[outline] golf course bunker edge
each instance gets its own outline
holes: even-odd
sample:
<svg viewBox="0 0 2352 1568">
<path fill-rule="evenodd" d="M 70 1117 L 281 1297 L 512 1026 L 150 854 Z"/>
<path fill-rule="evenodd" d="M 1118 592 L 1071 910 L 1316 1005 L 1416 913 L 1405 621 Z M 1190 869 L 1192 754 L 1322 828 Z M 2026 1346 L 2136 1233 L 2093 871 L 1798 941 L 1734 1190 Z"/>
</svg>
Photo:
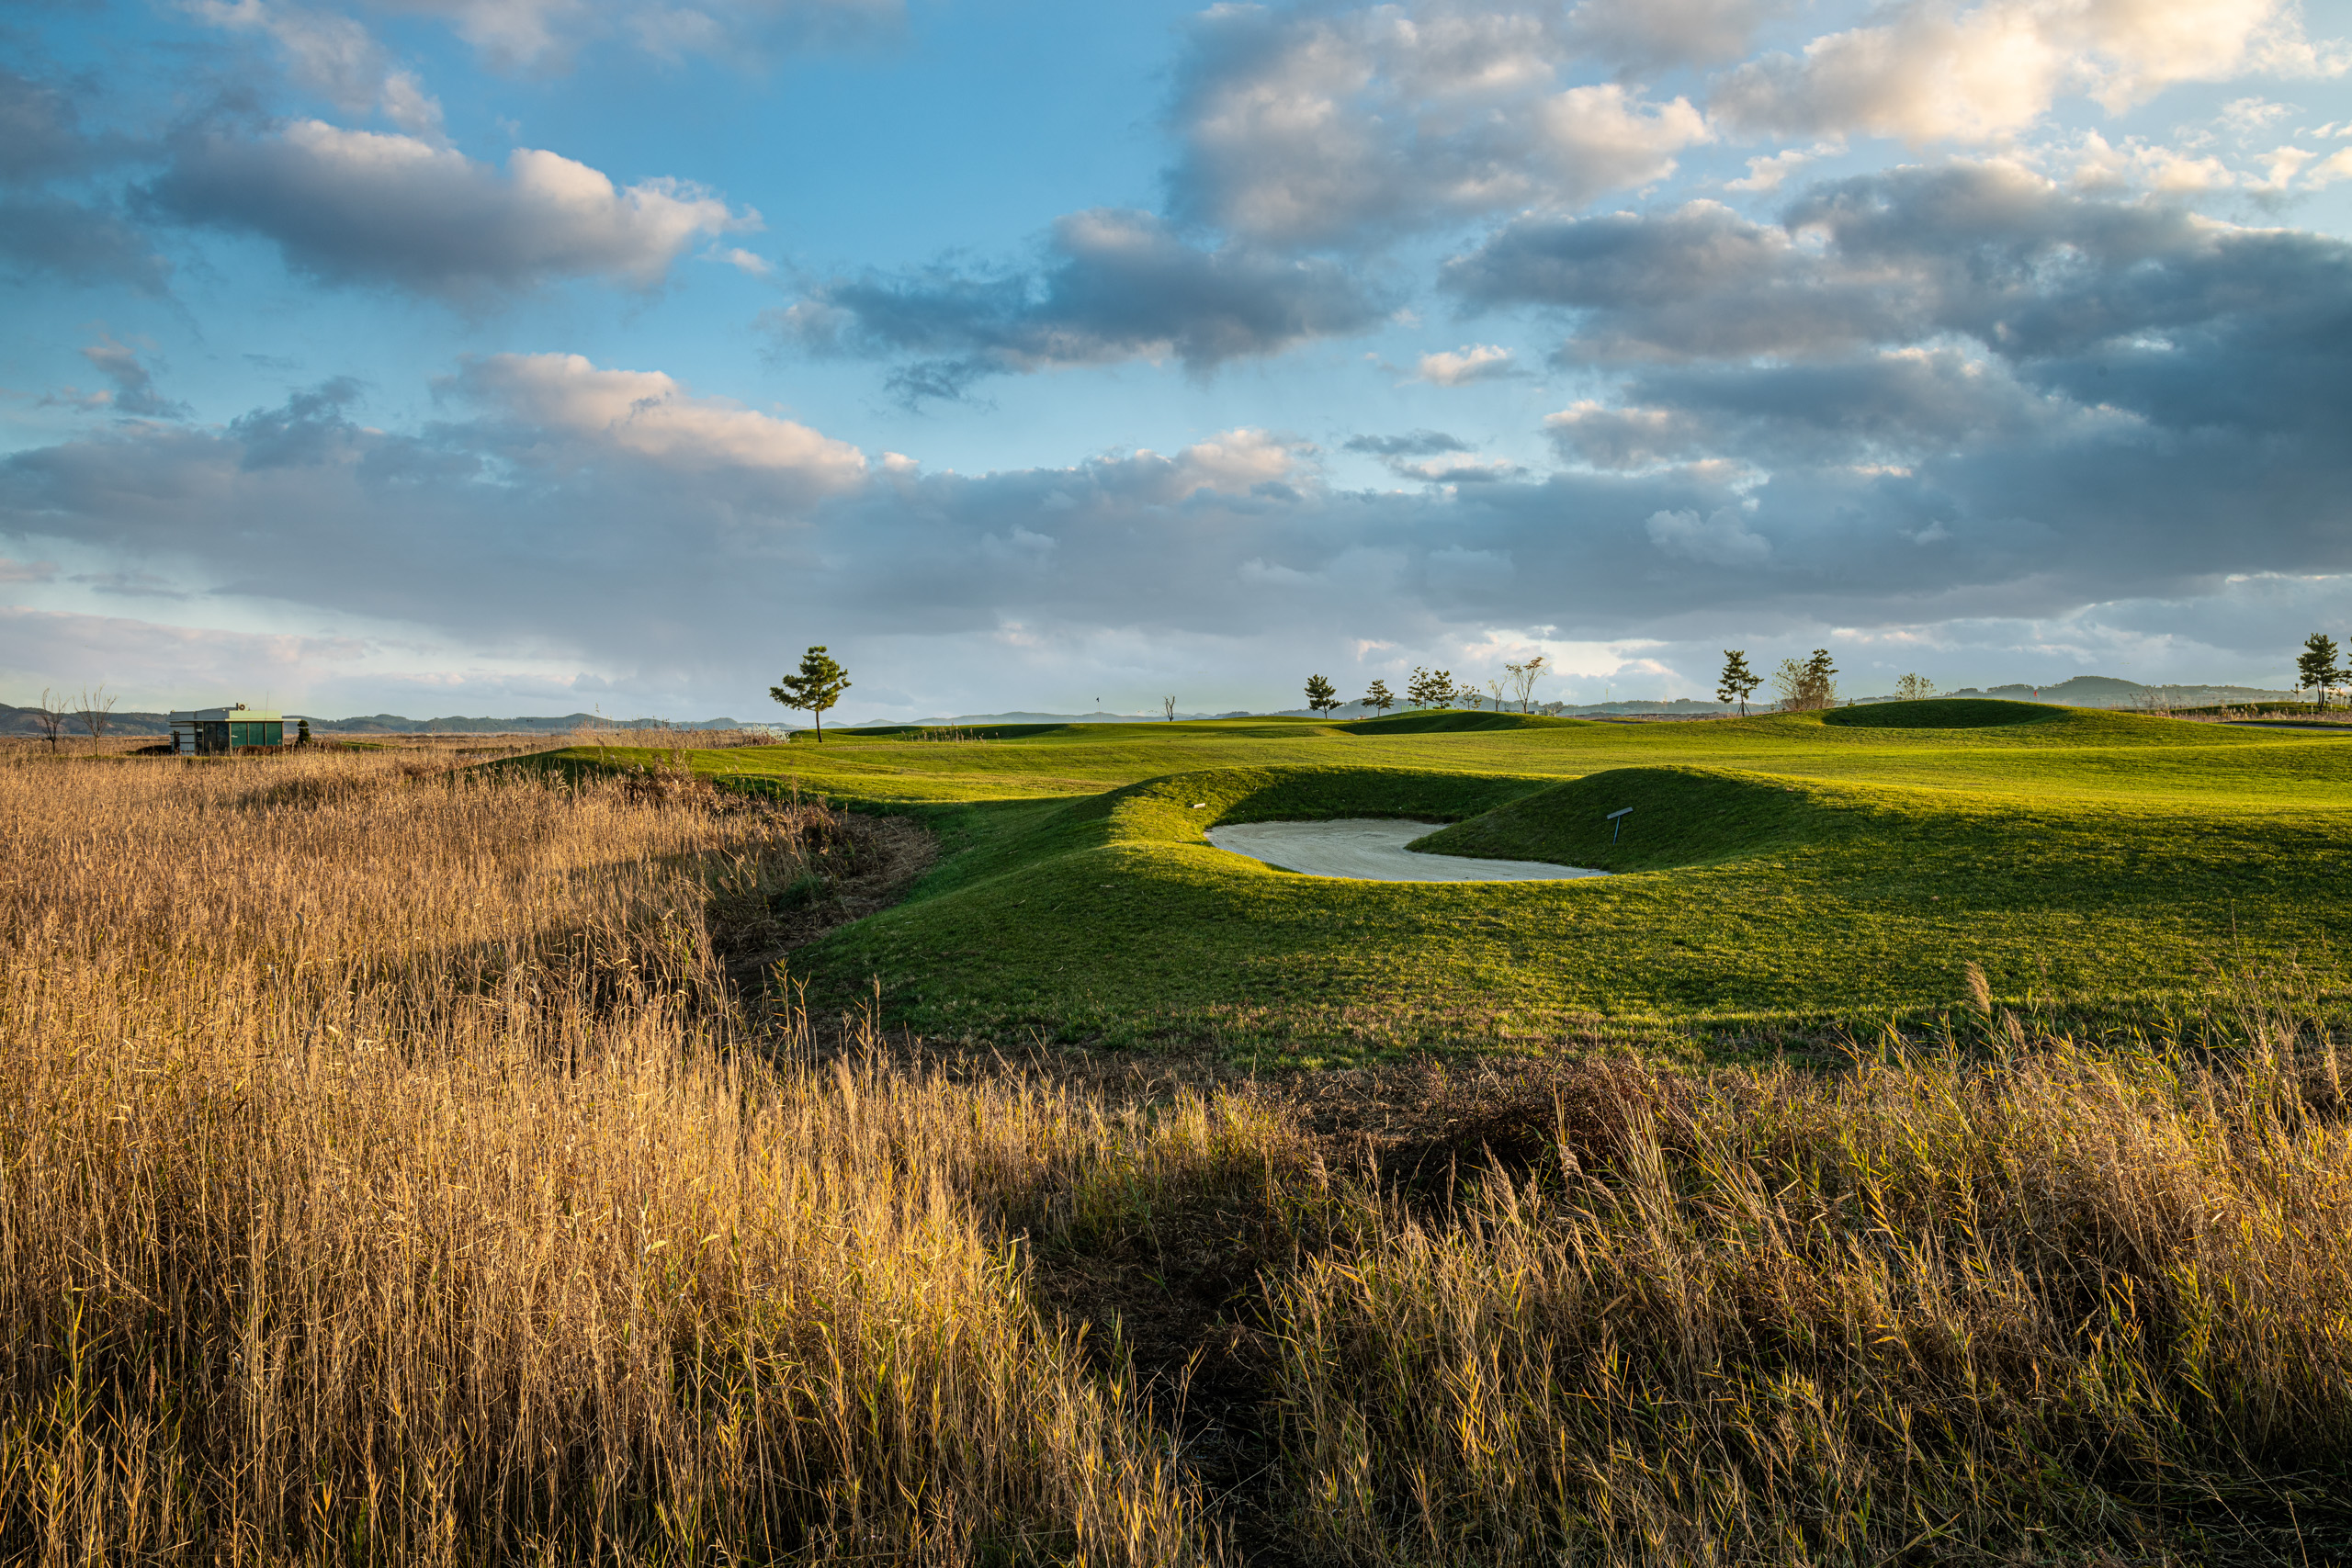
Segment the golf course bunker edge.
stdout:
<svg viewBox="0 0 2352 1568">
<path fill-rule="evenodd" d="M 1309 875 L 1346 879 L 1404 882 L 1526 881 L 1565 880 L 1605 876 L 1607 872 L 1539 862 L 1477 858 L 1411 852 L 1407 846 L 1445 826 L 1435 822 L 1360 818 L 1316 821 L 1268 821 L 1222 825 L 1209 829 L 1205 836 L 1213 846 L 1283 869 Z"/>
</svg>

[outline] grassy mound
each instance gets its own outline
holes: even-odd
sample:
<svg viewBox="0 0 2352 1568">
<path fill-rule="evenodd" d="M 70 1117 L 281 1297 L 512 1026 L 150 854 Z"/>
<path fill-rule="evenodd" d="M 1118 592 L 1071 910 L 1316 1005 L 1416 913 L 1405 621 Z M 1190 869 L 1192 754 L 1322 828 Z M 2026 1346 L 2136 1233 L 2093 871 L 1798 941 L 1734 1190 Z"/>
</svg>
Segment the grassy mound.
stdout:
<svg viewBox="0 0 2352 1568">
<path fill-rule="evenodd" d="M 1995 699 L 1931 699 L 1831 709 L 1822 714 L 1822 723 L 1836 728 L 1950 729 L 1996 728 L 2063 721 L 2074 716 L 2074 710 L 2052 705 L 2009 702 Z"/>
<path fill-rule="evenodd" d="M 1348 721 L 1344 727 L 1347 734 L 1388 736 L 1574 728 L 1590 722 L 1540 715 L 1476 710 L 1422 710 L 1376 718 Z"/>
<path fill-rule="evenodd" d="M 1951 790 L 1670 765 L 1605 770 L 1566 783 L 1536 776 L 1332 766 L 1212 769 L 1175 774 L 1075 800 L 978 803 L 955 808 L 947 856 L 910 899 L 795 953 L 793 967 L 828 1004 L 880 992 L 888 1019 L 934 1036 L 1213 1044 L 1254 1060 L 1336 1061 L 1450 1042 L 1547 1045 L 1566 1038 L 1766 1034 L 1937 1016 L 1961 994 L 1963 966 L 1979 964 L 1998 998 L 2063 998 L 2076 1016 L 2165 1013 L 2211 976 L 2219 931 L 2238 953 L 2334 965 L 2332 899 L 2345 870 L 2340 814 L 2222 814 L 2101 801 L 2044 803 Z M 1569 882 L 1422 884 L 1328 879 L 1283 872 L 1207 843 L 1214 823 L 1370 816 L 1449 823 L 1420 840 L 1430 851 L 1586 865 L 1630 874 Z M 1627 805 L 1624 834 L 1609 844 L 1607 813 Z"/>
<path fill-rule="evenodd" d="M 835 737 L 853 736 L 865 739 L 888 741 L 984 740 L 1030 738 L 1068 732 L 1077 727 L 1067 723 L 1011 723 L 994 725 L 963 726 L 948 724 L 879 726 L 836 729 L 827 732 Z"/>
<path fill-rule="evenodd" d="M 1623 872 L 1709 865 L 1759 852 L 1848 836 L 1867 814 L 1850 795 L 1760 774 L 1694 768 L 1614 769 L 1534 792 L 1415 841 L 1417 851 L 1480 858 L 1533 860 Z M 1612 823 L 1610 814 L 1630 807 L 1627 815 Z"/>
</svg>

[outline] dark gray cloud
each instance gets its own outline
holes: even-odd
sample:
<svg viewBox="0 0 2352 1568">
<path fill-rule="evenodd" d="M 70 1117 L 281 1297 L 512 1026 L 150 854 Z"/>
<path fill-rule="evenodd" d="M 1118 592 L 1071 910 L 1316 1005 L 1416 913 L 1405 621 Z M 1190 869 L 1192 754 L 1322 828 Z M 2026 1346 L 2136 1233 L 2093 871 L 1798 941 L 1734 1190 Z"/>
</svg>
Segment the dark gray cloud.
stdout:
<svg viewBox="0 0 2352 1568">
<path fill-rule="evenodd" d="M 163 292 L 171 270 L 146 235 L 120 213 L 111 197 L 75 188 L 88 177 L 137 155 L 139 148 L 126 138 L 85 130 L 79 108 L 87 93 L 84 85 L 0 69 L 0 184 L 15 193 L 0 200 L 0 263 L 19 278 L 42 274 L 85 287 L 123 285 L 149 294 Z M 43 188 L 61 184 L 65 193 Z"/>
<path fill-rule="evenodd" d="M 76 93 L 62 84 L 36 79 L 0 67 L 0 183 L 23 186 L 85 173 L 106 161 L 107 148 L 82 131 Z"/>
<path fill-rule="evenodd" d="M 0 201 L 0 259 L 19 277 L 41 273 L 84 288 L 119 285 L 148 294 L 162 294 L 171 278 L 171 265 L 155 251 L 148 234 L 104 204 L 56 197 L 37 196 Z"/>
<path fill-rule="evenodd" d="M 1577 328 L 1557 356 L 1565 363 L 1849 358 L 1868 349 L 1965 338 L 2033 386 L 2180 428 L 2209 423 L 2303 425 L 2341 420 L 2352 376 L 2352 245 L 2308 231 L 2232 228 L 2157 201 L 2070 190 L 2011 167 L 1951 164 L 1817 186 L 1791 203 L 1777 225 L 1753 223 L 1714 204 L 1695 203 L 1664 215 L 1516 221 L 1446 269 L 1445 286 L 1474 306 L 1541 305 L 1572 311 Z"/>
<path fill-rule="evenodd" d="M 758 225 L 755 214 L 740 214 L 700 187 L 672 180 L 650 180 L 619 189 L 599 171 L 549 152 L 518 148 L 500 171 L 425 139 L 297 120 L 258 135 L 210 130 L 188 134 L 172 147 L 167 166 L 144 193 L 150 208 L 179 221 L 258 234 L 277 243 L 291 266 L 327 282 L 391 286 L 473 306 L 553 280 L 585 276 L 645 289 L 660 283 L 677 256 L 697 239 Z"/>
<path fill-rule="evenodd" d="M 1035 270 L 980 275 L 944 267 L 830 280 L 810 289 L 801 300 L 763 319 L 785 347 L 811 355 L 899 360 L 892 386 L 910 400 L 958 397 L 982 377 L 1169 356 L 1201 373 L 1238 358 L 1273 355 L 1314 338 L 1357 333 L 1377 324 L 1387 308 L 1372 286 L 1332 262 L 1278 257 L 1236 243 L 1210 250 L 1188 243 L 1160 218 L 1132 210 L 1100 209 L 1066 216 L 1053 226 L 1045 265 Z"/>
<path fill-rule="evenodd" d="M 1343 445 L 1344 450 L 1383 457 L 1428 457 L 1451 453 L 1464 453 L 1474 450 L 1471 445 L 1443 432 L 1423 429 L 1401 434 L 1385 435 L 1361 434 L 1350 438 Z"/>
<path fill-rule="evenodd" d="M 1945 345 L 1791 364 L 1669 365 L 1644 369 L 1620 382 L 1614 400 L 1583 401 L 1547 419 L 1546 431 L 1565 457 L 1600 468 L 1624 469 L 1710 458 L 1736 458 L 1768 469 L 1806 463 L 1898 465 L 2063 427 L 2089 428 L 2102 423 L 2099 415 L 2063 396 L 2027 386 L 2000 361 Z"/>
</svg>

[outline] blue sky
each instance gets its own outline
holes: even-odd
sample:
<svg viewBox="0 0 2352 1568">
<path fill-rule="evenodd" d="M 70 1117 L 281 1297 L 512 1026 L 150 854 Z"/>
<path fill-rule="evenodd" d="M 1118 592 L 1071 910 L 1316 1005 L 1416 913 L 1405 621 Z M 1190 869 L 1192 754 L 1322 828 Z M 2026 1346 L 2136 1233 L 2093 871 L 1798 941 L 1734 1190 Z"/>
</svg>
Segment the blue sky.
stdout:
<svg viewBox="0 0 2352 1568">
<path fill-rule="evenodd" d="M 872 0 L 185 0 L 12 6 L 0 51 L 0 700 L 103 681 L 133 707 L 260 697 L 314 712 L 775 714 L 762 694 L 806 644 L 824 641 L 852 667 L 859 717 L 1029 708 L 1292 706 L 1310 670 L 1353 691 L 1425 663 L 1477 678 L 1538 650 L 1559 667 L 1548 696 L 1708 695 L 1724 647 L 1763 662 L 1826 645 L 1863 694 L 1915 670 L 1948 686 L 2084 673 L 2282 684 L 2309 630 L 2351 636 L 2352 8 L 2247 0 L 1590 0 L 1555 6 L 944 5 Z"/>
</svg>

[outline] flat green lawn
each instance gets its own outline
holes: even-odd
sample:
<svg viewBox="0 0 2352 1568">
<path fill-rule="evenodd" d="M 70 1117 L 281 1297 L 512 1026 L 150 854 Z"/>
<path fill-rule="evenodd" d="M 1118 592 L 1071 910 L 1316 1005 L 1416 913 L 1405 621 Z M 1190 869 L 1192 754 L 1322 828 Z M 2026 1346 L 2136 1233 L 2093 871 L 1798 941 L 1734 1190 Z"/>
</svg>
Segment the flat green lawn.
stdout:
<svg viewBox="0 0 2352 1568">
<path fill-rule="evenodd" d="M 1030 1032 L 1124 1043 L 1176 1038 L 1311 1062 L 1432 1044 L 1536 1044 L 1594 1034 L 1736 1043 L 1890 1019 L 1928 1022 L 1959 998 L 1972 961 L 2007 1003 L 2095 1022 L 2154 1021 L 2201 1009 L 2246 976 L 2284 973 L 2328 1004 L 2352 997 L 2346 840 L 2352 825 L 2352 739 L 2011 704 L 1938 701 L 1746 720 L 1634 725 L 1464 714 L 1340 724 L 1277 720 L 1019 728 L 958 742 L 849 732 L 778 748 L 684 753 L 698 770 L 928 819 L 949 852 L 908 901 L 795 955 L 795 973 L 829 998 L 880 987 L 891 1018 L 926 1033 L 998 1039 Z M 1425 844 L 1435 852 L 1561 861 L 1620 874 L 1566 883 L 1388 884 L 1306 878 L 1223 852 L 1202 837 L 1214 822 L 1369 815 L 1453 824 Z M 1607 812 L 1633 806 L 1623 840 L 1610 843 Z M 605 761 L 643 762 L 654 753 L 612 750 Z"/>
</svg>

